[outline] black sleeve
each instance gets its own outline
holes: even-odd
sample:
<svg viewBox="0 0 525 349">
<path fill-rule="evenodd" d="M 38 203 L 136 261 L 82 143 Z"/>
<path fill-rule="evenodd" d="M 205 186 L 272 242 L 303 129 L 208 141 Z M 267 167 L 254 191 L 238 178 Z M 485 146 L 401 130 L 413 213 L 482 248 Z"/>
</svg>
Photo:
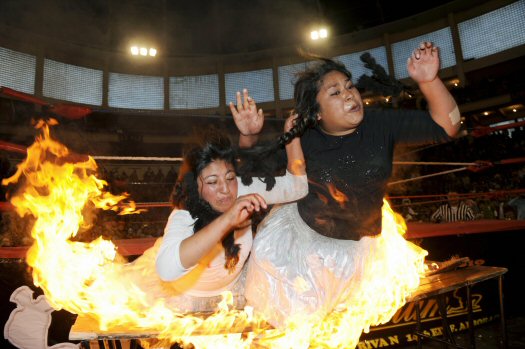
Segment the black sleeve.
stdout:
<svg viewBox="0 0 525 349">
<path fill-rule="evenodd" d="M 435 122 L 427 111 L 404 109 L 386 109 L 377 115 L 381 118 L 381 123 L 387 126 L 392 138 L 395 143 L 415 144 L 434 143 L 443 143 L 452 140 L 447 134 L 444 129 Z"/>
</svg>

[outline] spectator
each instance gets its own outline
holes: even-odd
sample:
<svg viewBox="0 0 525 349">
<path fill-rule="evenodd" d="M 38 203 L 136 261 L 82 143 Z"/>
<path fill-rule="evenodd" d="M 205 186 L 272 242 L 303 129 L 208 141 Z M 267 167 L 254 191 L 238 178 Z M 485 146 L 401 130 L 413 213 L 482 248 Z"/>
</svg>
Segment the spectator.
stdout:
<svg viewBox="0 0 525 349">
<path fill-rule="evenodd" d="M 474 213 L 471 208 L 459 199 L 459 193 L 451 191 L 447 195 L 448 202 L 442 205 L 433 213 L 431 217 L 431 221 L 440 223 L 443 222 L 451 222 L 473 220 L 475 217 Z"/>
<path fill-rule="evenodd" d="M 515 197 L 508 201 L 507 204 L 508 205 L 516 209 L 516 216 L 518 220 L 525 220 L 525 197 L 522 195 Z"/>
<path fill-rule="evenodd" d="M 411 204 L 411 200 L 408 198 L 404 198 L 402 201 L 402 215 L 406 222 L 413 221 L 417 221 L 417 219 L 418 213 L 417 213 L 412 209 Z"/>
</svg>

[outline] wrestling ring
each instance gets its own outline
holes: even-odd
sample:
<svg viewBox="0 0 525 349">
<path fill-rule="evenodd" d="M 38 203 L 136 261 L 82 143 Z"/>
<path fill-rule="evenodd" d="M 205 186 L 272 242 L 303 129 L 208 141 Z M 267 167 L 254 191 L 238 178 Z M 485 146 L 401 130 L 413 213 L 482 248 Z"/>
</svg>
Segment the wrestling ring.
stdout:
<svg viewBox="0 0 525 349">
<path fill-rule="evenodd" d="M 489 233 L 521 231 L 525 230 L 525 221 L 500 219 L 480 219 L 466 222 L 443 223 L 439 224 L 417 221 L 407 221 L 407 231 L 405 236 L 407 240 L 417 240 L 450 236 L 459 236 L 483 234 Z M 496 161 L 479 160 L 470 162 L 448 162 L 394 161 L 394 166 L 424 166 L 428 168 L 435 166 L 440 169 L 454 167 L 450 169 L 437 171 L 404 179 L 392 180 L 388 185 L 393 187 L 397 185 L 460 172 L 467 171 L 478 173 L 494 167 L 525 163 L 525 158 L 510 158 Z M 128 168 L 142 167 L 146 164 L 159 164 L 175 166 L 180 163 L 181 158 L 173 157 L 128 157 L 103 155 L 91 156 L 99 165 L 110 168 L 112 163 L 125 163 Z M 413 208 L 426 205 L 435 205 L 446 201 L 446 192 L 437 194 L 388 196 L 394 210 L 400 210 L 404 207 L 409 206 Z M 159 231 L 157 235 L 149 237 L 112 239 L 120 255 L 131 258 L 141 255 L 146 250 L 153 245 L 158 237 Z M 521 195 L 525 193 L 525 189 L 512 189 L 506 190 L 501 189 L 488 192 L 460 194 L 461 199 L 466 200 L 489 199 Z M 0 259 L 5 263 L 10 260 L 22 263 L 28 252 L 29 246 L 1 246 L 0 251 Z M 166 201 L 136 202 L 136 208 L 149 211 L 162 209 L 165 214 L 171 210 L 170 204 Z M 19 157 L 28 154 L 25 146 L 0 140 L 0 151 L 8 153 L 12 153 Z M 522 127 L 525 123 L 521 122 L 500 127 L 486 128 L 477 132 L 479 137 L 507 128 Z M 123 345 L 120 341 L 107 340 L 98 343 L 99 348 L 107 345 L 111 348 Z M 0 211 L 4 213 L 13 211 L 14 207 L 9 202 L 0 202 Z M 124 187 L 128 186 L 143 187 L 148 185 L 140 181 L 124 181 Z M 170 191 L 172 182 L 168 177 L 167 180 L 157 184 Z M 51 319 L 44 318 L 44 322 L 49 326 Z M 30 292 L 26 290 L 19 290 L 20 294 Z M 69 348 L 69 343 L 64 343 L 63 348 Z M 135 344 L 131 340 L 128 344 L 130 347 Z M 411 203 L 405 203 L 405 199 L 410 199 Z M 14 292 L 10 300 L 16 299 Z M 76 346 L 71 343 L 71 348 Z"/>
</svg>

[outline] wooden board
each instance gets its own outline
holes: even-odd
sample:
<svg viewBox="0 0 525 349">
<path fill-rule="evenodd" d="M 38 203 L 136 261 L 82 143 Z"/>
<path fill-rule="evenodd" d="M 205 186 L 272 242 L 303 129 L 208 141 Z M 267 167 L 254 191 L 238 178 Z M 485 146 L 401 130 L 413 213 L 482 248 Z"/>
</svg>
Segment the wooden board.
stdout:
<svg viewBox="0 0 525 349">
<path fill-rule="evenodd" d="M 421 279 L 420 287 L 410 296 L 409 302 L 418 300 L 445 293 L 467 286 L 498 277 L 504 274 L 508 271 L 507 268 L 484 266 L 473 266 L 436 274 Z"/>
<path fill-rule="evenodd" d="M 456 289 L 498 277 L 504 274 L 508 271 L 506 268 L 485 266 L 472 266 L 451 271 L 435 274 L 421 279 L 421 283 L 418 289 L 413 293 L 408 302 L 412 302 L 452 291 Z M 123 339 L 155 338 L 159 333 L 151 329 L 131 329 L 125 326 L 112 328 L 106 331 L 99 330 L 97 321 L 92 318 L 84 316 L 78 316 L 70 331 L 69 338 L 71 340 Z M 241 332 L 249 332 L 250 329 L 245 329 Z M 268 329 L 272 328 L 268 325 Z"/>
</svg>

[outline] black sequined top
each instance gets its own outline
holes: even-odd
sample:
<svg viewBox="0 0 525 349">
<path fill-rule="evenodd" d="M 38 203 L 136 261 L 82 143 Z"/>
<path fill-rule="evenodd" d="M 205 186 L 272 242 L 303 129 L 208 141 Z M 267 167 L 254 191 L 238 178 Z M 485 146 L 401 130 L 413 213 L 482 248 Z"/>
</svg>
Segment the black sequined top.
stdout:
<svg viewBox="0 0 525 349">
<path fill-rule="evenodd" d="M 308 129 L 301 139 L 306 161 L 309 186 L 309 194 L 298 202 L 299 213 L 305 222 L 313 229 L 323 235 L 339 239 L 358 240 L 363 236 L 378 235 L 381 231 L 381 209 L 386 189 L 386 185 L 392 171 L 393 151 L 396 143 L 419 144 L 449 141 L 449 138 L 444 130 L 432 120 L 428 112 L 417 110 L 381 110 L 367 109 L 363 120 L 354 133 L 343 136 L 331 136 L 324 133 L 318 128 Z"/>
</svg>

